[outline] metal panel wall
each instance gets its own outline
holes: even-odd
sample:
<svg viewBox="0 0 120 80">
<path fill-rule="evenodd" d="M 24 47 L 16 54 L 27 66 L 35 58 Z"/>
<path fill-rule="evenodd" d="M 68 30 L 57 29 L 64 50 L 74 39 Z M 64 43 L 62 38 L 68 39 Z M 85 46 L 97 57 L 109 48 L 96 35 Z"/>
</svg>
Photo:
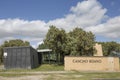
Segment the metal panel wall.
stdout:
<svg viewBox="0 0 120 80">
<path fill-rule="evenodd" d="M 29 69 L 34 68 L 38 66 L 38 58 L 37 51 L 31 47 L 29 46 L 27 47 L 8 47 L 4 48 L 4 53 L 7 53 L 7 56 L 4 57 L 4 65 L 6 69 L 17 68 L 24 68 Z"/>
<path fill-rule="evenodd" d="M 31 49 L 31 64 L 32 68 L 38 67 L 39 66 L 38 59 L 38 55 L 36 50 L 31 47 L 30 51 Z"/>
</svg>

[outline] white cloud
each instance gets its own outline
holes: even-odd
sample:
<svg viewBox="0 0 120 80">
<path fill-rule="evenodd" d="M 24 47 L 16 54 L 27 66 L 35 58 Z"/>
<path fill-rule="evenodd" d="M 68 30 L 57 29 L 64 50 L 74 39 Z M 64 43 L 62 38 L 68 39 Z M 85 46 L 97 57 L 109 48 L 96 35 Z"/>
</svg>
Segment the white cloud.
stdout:
<svg viewBox="0 0 120 80">
<path fill-rule="evenodd" d="M 0 45 L 2 45 L 4 41 L 15 39 L 15 37 L 3 37 L 5 38 L 1 38 L 0 41 Z"/>
<path fill-rule="evenodd" d="M 108 9 L 102 8 L 102 5 L 98 2 L 95 0 L 89 0 L 87 1 L 79 2 L 78 1 L 77 6 L 75 6 L 71 7 L 70 12 L 71 10 L 71 13 L 67 15 L 63 18 L 58 19 L 50 21 L 49 22 L 48 24 L 50 25 L 54 25 L 53 24 L 57 26 L 58 27 L 63 28 L 67 30 L 70 30 L 74 28 L 75 27 L 82 27 L 82 28 L 91 26 L 96 25 L 102 22 L 106 16 L 105 14 L 107 10 Z"/>
<path fill-rule="evenodd" d="M 76 6 L 72 6 L 70 9 L 70 13 L 65 16 L 62 18 L 58 18 L 54 20 L 50 20 L 47 24 L 45 21 L 38 20 L 30 21 L 19 19 L 0 19 L 0 43 L 4 42 L 3 41 L 8 39 L 8 40 L 12 38 L 13 39 L 19 38 L 21 39 L 30 41 L 33 46 L 36 47 L 37 43 L 41 42 L 45 36 L 49 28 L 48 26 L 53 25 L 54 25 L 59 28 L 62 28 L 68 31 L 76 27 L 80 27 L 84 29 L 89 31 L 93 31 L 95 34 L 99 35 L 108 36 L 106 37 L 116 38 L 120 37 L 120 30 L 119 32 L 120 24 L 120 16 L 113 18 L 106 19 L 106 17 L 109 17 L 105 14 L 107 13 L 107 9 L 102 7 L 102 5 L 96 0 L 84 0 L 86 1 L 78 2 Z"/>
<path fill-rule="evenodd" d="M 0 38 L 10 36 L 20 35 L 28 37 L 28 36 L 32 37 L 30 36 L 37 37 L 43 37 L 48 29 L 49 28 L 44 26 L 47 24 L 43 21 L 28 21 L 17 19 L 8 19 L 6 20 L 0 20 L 0 31 L 1 29 L 0 34 Z"/>
<path fill-rule="evenodd" d="M 34 21 L 30 21 L 18 19 L 3 19 L 1 20 L 0 21 L 0 44 L 4 42 L 2 41 L 8 40 L 15 39 L 19 38 L 17 39 L 21 39 L 26 40 L 31 42 L 35 42 L 43 40 L 43 39 L 45 36 L 47 32 L 49 27 L 47 27 L 45 22 L 43 21 L 38 20 Z"/>
<path fill-rule="evenodd" d="M 118 17 L 111 18 L 105 23 L 94 26 L 88 27 L 87 26 L 86 30 L 92 31 L 96 34 L 97 34 L 111 38 L 119 38 L 120 36 L 120 16 L 116 16 Z"/>
</svg>

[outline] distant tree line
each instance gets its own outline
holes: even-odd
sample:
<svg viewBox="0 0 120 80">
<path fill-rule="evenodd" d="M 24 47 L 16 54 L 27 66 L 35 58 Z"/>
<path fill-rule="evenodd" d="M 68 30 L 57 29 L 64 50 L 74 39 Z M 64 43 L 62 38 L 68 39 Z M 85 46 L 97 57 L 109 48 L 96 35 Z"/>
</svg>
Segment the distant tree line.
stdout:
<svg viewBox="0 0 120 80">
<path fill-rule="evenodd" d="M 105 56 L 109 56 L 113 55 L 113 52 L 115 52 L 119 54 L 120 54 L 120 43 L 114 42 L 116 41 L 113 41 L 109 42 L 97 42 L 102 45 L 103 55 Z"/>
<path fill-rule="evenodd" d="M 0 63 L 3 63 L 3 50 L 5 47 L 9 47 L 22 46 L 30 46 L 30 43 L 28 41 L 24 41 L 19 39 L 14 39 L 16 40 L 9 40 L 4 42 L 0 47 Z"/>
</svg>

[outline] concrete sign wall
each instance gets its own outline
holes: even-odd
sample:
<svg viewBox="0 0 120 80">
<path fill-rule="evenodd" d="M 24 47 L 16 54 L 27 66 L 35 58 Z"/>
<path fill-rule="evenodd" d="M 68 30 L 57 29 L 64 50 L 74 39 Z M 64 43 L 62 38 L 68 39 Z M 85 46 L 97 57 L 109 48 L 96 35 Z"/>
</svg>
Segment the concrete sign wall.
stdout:
<svg viewBox="0 0 120 80">
<path fill-rule="evenodd" d="M 72 70 L 87 71 L 118 71 L 119 69 L 119 58 L 117 57 L 65 57 L 65 70 Z"/>
<path fill-rule="evenodd" d="M 94 46 L 97 51 L 97 53 L 93 55 L 96 56 L 103 56 L 102 45 L 97 43 L 96 42 L 95 46 Z"/>
</svg>

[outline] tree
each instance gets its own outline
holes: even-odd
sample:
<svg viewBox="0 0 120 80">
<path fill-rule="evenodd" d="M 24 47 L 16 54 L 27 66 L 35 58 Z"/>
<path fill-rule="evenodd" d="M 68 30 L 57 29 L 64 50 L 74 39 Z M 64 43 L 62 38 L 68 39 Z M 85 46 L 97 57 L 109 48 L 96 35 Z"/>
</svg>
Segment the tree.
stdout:
<svg viewBox="0 0 120 80">
<path fill-rule="evenodd" d="M 4 41 L 4 42 L 0 47 L 0 62 L 3 62 L 3 49 L 4 47 L 8 47 L 21 46 L 30 46 L 30 43 L 28 41 L 24 41 L 19 39 L 14 40 Z"/>
<path fill-rule="evenodd" d="M 68 33 L 67 39 L 67 43 L 66 50 L 67 54 L 69 54 L 75 56 L 79 56 L 88 55 L 86 56 L 91 55 L 94 53 L 94 48 L 93 47 L 95 43 L 95 38 L 93 33 L 91 32 L 87 32 L 80 28 L 75 28 L 74 30 Z"/>
<path fill-rule="evenodd" d="M 9 47 L 20 46 L 30 46 L 30 43 L 27 41 L 25 41 L 18 39 L 14 40 L 5 41 L 3 45 L 1 46 L 5 47 Z"/>
<path fill-rule="evenodd" d="M 62 63 L 64 61 L 63 57 L 64 58 L 65 49 L 66 41 L 66 34 L 65 30 L 56 28 L 55 26 L 50 26 L 50 28 L 48 32 L 44 41 L 45 45 L 49 48 L 53 50 L 53 51 L 56 55 L 56 61 L 59 62 L 61 61 Z"/>
<path fill-rule="evenodd" d="M 36 49 L 47 49 L 48 47 L 43 43 L 37 46 L 39 47 Z"/>
<path fill-rule="evenodd" d="M 50 26 L 50 28 L 48 32 L 44 41 L 44 43 L 48 48 L 52 49 L 55 54 L 56 52 L 57 62 L 60 60 L 64 61 L 62 60 L 64 60 L 64 55 L 68 55 L 79 56 L 88 55 L 86 56 L 91 55 L 93 55 L 94 51 L 94 47 L 93 47 L 95 43 L 94 39 L 95 40 L 94 34 L 91 32 L 87 32 L 80 28 L 78 28 L 72 29 L 74 30 L 68 33 L 65 32 L 65 30 L 56 28 L 55 26 Z"/>
<path fill-rule="evenodd" d="M 116 42 L 112 41 L 110 42 L 100 42 L 98 43 L 102 44 L 103 54 L 104 56 L 108 56 L 112 54 L 113 51 L 118 52 L 120 52 L 120 44 Z"/>
</svg>

